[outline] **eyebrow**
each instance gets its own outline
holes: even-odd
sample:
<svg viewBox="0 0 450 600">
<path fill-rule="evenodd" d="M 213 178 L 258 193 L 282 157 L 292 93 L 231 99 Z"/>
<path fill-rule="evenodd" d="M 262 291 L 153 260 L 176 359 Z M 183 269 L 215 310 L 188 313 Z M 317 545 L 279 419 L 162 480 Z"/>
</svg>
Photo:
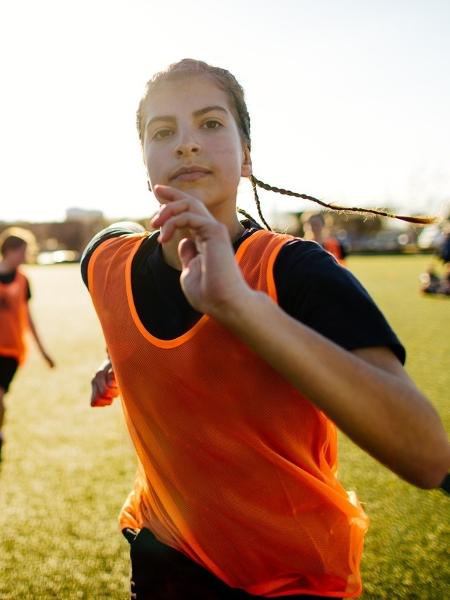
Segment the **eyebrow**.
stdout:
<svg viewBox="0 0 450 600">
<path fill-rule="evenodd" d="M 212 105 L 200 109 L 193 112 L 194 117 L 198 117 L 209 112 L 215 111 L 219 111 L 227 114 L 228 112 L 223 106 L 217 105 Z M 160 121 L 176 121 L 175 117 L 171 115 L 158 115 L 149 120 L 145 127 L 148 127 L 155 122 Z"/>
</svg>

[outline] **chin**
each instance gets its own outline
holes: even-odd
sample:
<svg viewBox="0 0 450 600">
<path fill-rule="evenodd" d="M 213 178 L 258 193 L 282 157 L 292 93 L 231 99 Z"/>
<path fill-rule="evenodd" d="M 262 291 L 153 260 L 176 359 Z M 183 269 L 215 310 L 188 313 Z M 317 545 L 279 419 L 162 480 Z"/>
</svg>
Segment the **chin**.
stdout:
<svg viewBox="0 0 450 600">
<path fill-rule="evenodd" d="M 172 186 L 177 189 L 186 193 L 196 198 L 202 202 L 207 205 L 212 201 L 211 197 L 211 193 L 202 186 L 197 184 L 199 182 L 181 182 Z"/>
<path fill-rule="evenodd" d="M 228 195 L 221 190 L 213 190 L 202 184 L 197 181 L 187 181 L 185 182 L 178 182 L 172 186 L 194 197 L 200 201 L 212 212 L 214 208 L 222 206 L 226 203 L 230 203 L 232 198 L 235 205 L 236 201 L 235 199 L 237 191 L 233 197 L 230 192 Z"/>
</svg>

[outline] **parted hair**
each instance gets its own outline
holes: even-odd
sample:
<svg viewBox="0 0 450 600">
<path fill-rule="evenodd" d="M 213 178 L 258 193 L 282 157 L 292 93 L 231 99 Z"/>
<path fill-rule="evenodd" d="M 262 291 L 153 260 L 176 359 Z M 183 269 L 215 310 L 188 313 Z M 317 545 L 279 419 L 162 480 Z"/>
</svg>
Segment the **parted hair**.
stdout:
<svg viewBox="0 0 450 600">
<path fill-rule="evenodd" d="M 228 70 L 210 65 L 203 61 L 187 58 L 170 65 L 166 69 L 157 73 L 147 82 L 143 96 L 139 104 L 136 116 L 136 122 L 140 140 L 142 145 L 144 139 L 143 122 L 142 116 L 145 103 L 150 94 L 162 84 L 168 81 L 175 81 L 187 76 L 196 76 L 200 75 L 210 77 L 227 95 L 243 142 L 251 150 L 250 116 L 247 107 L 243 88 Z M 355 212 L 390 217 L 413 223 L 424 224 L 436 222 L 436 217 L 398 215 L 379 209 L 373 208 L 347 207 L 325 202 L 309 195 L 270 185 L 257 178 L 252 174 L 250 178 L 257 210 L 262 222 L 270 231 L 270 227 L 263 216 L 257 187 L 265 190 L 314 202 L 326 208 L 343 212 Z M 246 216 L 251 217 L 239 208 L 238 211 Z"/>
</svg>

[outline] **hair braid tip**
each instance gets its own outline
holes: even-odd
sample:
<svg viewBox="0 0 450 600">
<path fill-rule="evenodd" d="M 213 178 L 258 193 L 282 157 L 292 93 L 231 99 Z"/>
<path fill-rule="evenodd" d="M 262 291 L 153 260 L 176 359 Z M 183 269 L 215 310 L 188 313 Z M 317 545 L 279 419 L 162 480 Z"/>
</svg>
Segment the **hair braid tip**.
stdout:
<svg viewBox="0 0 450 600">
<path fill-rule="evenodd" d="M 255 198 L 258 198 L 257 205 L 258 207 L 259 200 L 256 189 L 257 186 L 263 189 L 284 195 L 295 197 L 314 202 L 326 208 L 337 211 L 348 212 L 356 212 L 371 215 L 383 216 L 389 218 L 393 218 L 407 222 L 417 224 L 429 224 L 436 223 L 439 219 L 434 216 L 415 216 L 399 215 L 378 209 L 340 206 L 332 203 L 327 203 L 311 196 L 276 187 L 263 182 L 252 175 L 251 180 L 254 191 Z"/>
</svg>

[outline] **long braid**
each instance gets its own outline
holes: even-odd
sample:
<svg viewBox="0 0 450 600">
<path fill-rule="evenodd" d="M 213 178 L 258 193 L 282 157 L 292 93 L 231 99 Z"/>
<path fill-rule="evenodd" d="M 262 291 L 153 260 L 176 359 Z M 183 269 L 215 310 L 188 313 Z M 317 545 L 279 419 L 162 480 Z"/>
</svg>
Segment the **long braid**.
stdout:
<svg viewBox="0 0 450 600">
<path fill-rule="evenodd" d="M 252 222 L 256 222 L 252 215 L 243 209 L 239 207 L 236 208 L 236 209 L 238 213 L 242 215 L 248 220 Z"/>
<path fill-rule="evenodd" d="M 355 212 L 378 215 L 397 219 L 412 223 L 425 224 L 435 223 L 438 219 L 435 217 L 423 216 L 419 217 L 399 215 L 391 213 L 378 209 L 354 207 L 346 207 L 327 203 L 311 196 L 272 186 L 261 181 L 252 175 L 251 177 L 251 181 L 259 214 L 261 215 L 258 195 L 256 189 L 257 186 L 268 191 L 312 201 L 320 205 L 333 210 L 348 212 Z M 262 220 L 267 227 L 267 225 L 264 219 Z"/>
<path fill-rule="evenodd" d="M 271 228 L 266 221 L 262 213 L 259 197 L 257 190 L 257 187 L 258 181 L 252 174 L 251 179 L 251 181 L 253 189 L 255 201 L 258 213 L 265 227 L 271 232 Z"/>
</svg>

